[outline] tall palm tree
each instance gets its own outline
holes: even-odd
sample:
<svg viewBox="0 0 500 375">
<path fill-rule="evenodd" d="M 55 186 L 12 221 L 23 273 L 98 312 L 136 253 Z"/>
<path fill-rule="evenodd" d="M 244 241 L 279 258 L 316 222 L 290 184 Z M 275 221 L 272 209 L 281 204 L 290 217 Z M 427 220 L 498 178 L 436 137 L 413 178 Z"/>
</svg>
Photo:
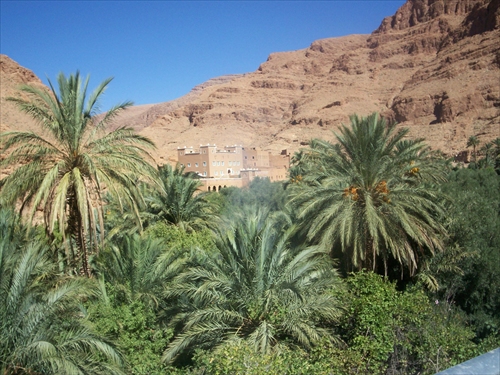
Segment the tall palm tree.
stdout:
<svg viewBox="0 0 500 375">
<path fill-rule="evenodd" d="M 175 225 L 187 231 L 199 230 L 205 228 L 214 226 L 218 217 L 218 208 L 214 202 L 208 199 L 208 194 L 200 191 L 202 184 L 199 180 L 184 175 L 184 167 L 178 164 L 173 168 L 169 165 L 159 167 L 159 175 L 161 183 L 161 188 L 158 193 L 148 198 L 150 213 L 149 217 L 152 222 L 162 220 L 170 224 Z"/>
<path fill-rule="evenodd" d="M 309 159 L 304 159 L 306 174 L 303 183 L 293 185 L 291 204 L 298 210 L 298 215 L 303 221 L 309 239 L 334 252 L 339 249 L 344 265 L 348 270 L 365 268 L 377 270 L 381 260 L 387 275 L 389 261 L 393 260 L 412 274 L 416 271 L 420 257 L 427 251 L 433 252 L 443 248 L 442 237 L 445 231 L 439 220 L 439 215 L 443 213 L 440 203 L 440 194 L 430 183 L 443 180 L 445 169 L 429 152 L 422 140 L 405 140 L 408 129 L 396 130 L 395 123 L 388 126 L 376 113 L 364 118 L 352 115 L 350 127 L 343 125 L 337 137 L 338 145 L 320 140 L 313 140 L 308 151 Z"/>
<path fill-rule="evenodd" d="M 154 146 L 150 140 L 138 135 L 131 128 L 120 128 L 105 134 L 105 127 L 123 110 L 133 103 L 127 102 L 116 106 L 101 116 L 96 116 L 99 100 L 112 79 L 105 80 L 87 97 L 88 77 L 83 81 L 78 72 L 68 77 L 61 73 L 57 78 L 59 93 L 49 80 L 50 91 L 27 85 L 20 90 L 28 95 L 29 99 L 9 98 L 19 105 L 20 110 L 28 114 L 38 121 L 44 133 L 38 134 L 31 132 L 10 132 L 2 134 L 0 139 L 1 153 L 11 152 L 1 163 L 1 167 L 9 165 L 14 167 L 14 172 L 0 182 L 0 201 L 11 205 L 21 202 L 21 210 L 30 207 L 29 219 L 32 220 L 38 208 L 43 209 L 45 223 L 48 233 L 61 232 L 64 238 L 69 234 L 71 239 L 66 251 L 66 258 L 69 265 L 80 268 L 80 273 L 90 276 L 88 261 L 89 254 L 98 247 L 98 228 L 103 229 L 103 193 L 104 189 L 135 206 L 141 199 L 136 187 L 138 179 L 147 179 L 155 175 L 155 169 L 145 160 L 151 157 L 146 150 Z"/>
<path fill-rule="evenodd" d="M 307 347 L 317 343 L 323 336 L 333 340 L 332 331 L 324 327 L 338 318 L 341 310 L 336 299 L 332 297 L 331 290 L 339 281 L 327 254 L 314 247 L 297 247 L 290 242 L 295 229 L 286 215 L 278 212 L 269 217 L 260 212 L 255 211 L 235 217 L 229 227 L 221 231 L 217 244 L 217 252 L 198 266 L 190 268 L 175 279 L 169 295 L 180 299 L 180 311 L 173 320 L 173 325 L 182 324 L 183 328 L 164 353 L 164 361 L 172 361 L 182 352 L 196 347 L 213 348 L 230 340 L 245 339 L 257 352 L 268 353 L 278 343 L 288 340 Z"/>
<path fill-rule="evenodd" d="M 59 279 L 54 276 L 54 263 L 49 259 L 46 246 L 30 233 L 27 239 L 17 235 L 19 226 L 4 210 L 0 210 L 0 297 L 0 374 L 121 374 L 122 359 L 112 346 L 93 332 L 81 309 L 81 301 L 94 295 L 98 290 L 91 285 L 89 280 L 81 278 Z"/>
<path fill-rule="evenodd" d="M 473 148 L 473 152 L 472 152 L 474 164 L 477 160 L 477 154 L 476 149 L 477 147 L 480 143 L 479 138 L 478 140 L 477 136 L 470 136 L 468 139 L 466 147 L 468 148 L 471 147 Z"/>
</svg>

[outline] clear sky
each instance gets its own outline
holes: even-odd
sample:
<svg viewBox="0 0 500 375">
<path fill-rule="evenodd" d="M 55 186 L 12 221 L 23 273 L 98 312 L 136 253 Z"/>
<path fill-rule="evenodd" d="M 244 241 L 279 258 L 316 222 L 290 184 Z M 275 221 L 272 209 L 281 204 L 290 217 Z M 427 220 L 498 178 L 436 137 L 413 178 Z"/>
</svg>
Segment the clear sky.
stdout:
<svg viewBox="0 0 500 375">
<path fill-rule="evenodd" d="M 25 1 L 0 0 L 0 53 L 5 54 L 23 66 L 31 70 L 46 84 L 48 76 L 53 82 L 60 71 L 69 74 L 79 70 L 84 75 L 90 74 L 90 89 L 108 77 L 114 77 L 101 104 L 102 111 L 125 100 L 131 100 L 138 104 L 150 104 L 172 100 L 188 93 L 194 86 L 217 76 L 255 71 L 270 53 L 307 48 L 314 40 L 353 34 L 368 34 L 378 27 L 384 17 L 393 15 L 405 0 L 329 1 Z"/>
</svg>

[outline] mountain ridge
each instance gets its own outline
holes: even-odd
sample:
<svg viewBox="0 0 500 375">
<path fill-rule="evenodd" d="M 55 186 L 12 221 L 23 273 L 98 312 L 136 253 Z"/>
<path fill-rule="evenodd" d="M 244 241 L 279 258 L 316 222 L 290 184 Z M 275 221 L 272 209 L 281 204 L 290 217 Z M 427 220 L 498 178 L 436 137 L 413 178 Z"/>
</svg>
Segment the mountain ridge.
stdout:
<svg viewBox="0 0 500 375">
<path fill-rule="evenodd" d="M 120 116 L 116 126 L 131 126 L 154 141 L 159 146 L 155 156 L 158 163 L 175 160 L 176 148 L 211 143 L 220 145 L 241 144 L 278 152 L 284 149 L 294 152 L 313 138 L 334 139 L 333 133 L 343 123 L 348 123 L 350 114 L 367 115 L 377 110 L 385 118 L 410 129 L 410 138 L 425 138 L 428 144 L 452 156 L 466 149 L 467 137 L 476 134 L 483 143 L 500 136 L 500 0 L 409 0 L 393 15 L 385 18 L 371 35 L 352 35 L 313 41 L 308 48 L 295 51 L 271 53 L 256 71 L 238 75 L 217 77 L 193 88 L 190 93 L 173 101 L 135 107 Z"/>
</svg>

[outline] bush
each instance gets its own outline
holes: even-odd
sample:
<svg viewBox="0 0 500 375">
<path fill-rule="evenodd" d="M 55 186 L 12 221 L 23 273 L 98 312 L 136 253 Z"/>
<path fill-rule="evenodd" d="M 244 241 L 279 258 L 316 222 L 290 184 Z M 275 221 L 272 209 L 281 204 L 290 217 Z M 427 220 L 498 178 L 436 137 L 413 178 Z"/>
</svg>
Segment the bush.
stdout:
<svg viewBox="0 0 500 375">
<path fill-rule="evenodd" d="M 348 352 L 358 353 L 350 357 L 356 360 L 363 359 L 358 363 L 354 362 L 346 366 L 360 374 L 408 374 L 413 373 L 432 374 L 455 365 L 480 354 L 479 350 L 472 340 L 475 334 L 455 308 L 444 301 L 430 301 L 423 291 L 415 287 L 403 292 L 397 291 L 395 284 L 387 281 L 380 276 L 366 271 L 352 275 L 347 281 L 350 290 L 344 297 L 348 310 L 341 325 L 344 339 L 348 347 Z"/>
<path fill-rule="evenodd" d="M 158 326 L 154 312 L 150 307 L 137 300 L 129 303 L 120 300 L 119 295 L 115 293 L 112 286 L 107 285 L 109 296 L 109 302 L 99 301 L 89 303 L 88 310 L 89 318 L 94 324 L 97 331 L 111 339 L 116 343 L 125 358 L 127 374 L 146 375 L 164 374 L 165 367 L 160 360 L 163 351 L 172 335 L 171 331 L 165 331 Z"/>
</svg>

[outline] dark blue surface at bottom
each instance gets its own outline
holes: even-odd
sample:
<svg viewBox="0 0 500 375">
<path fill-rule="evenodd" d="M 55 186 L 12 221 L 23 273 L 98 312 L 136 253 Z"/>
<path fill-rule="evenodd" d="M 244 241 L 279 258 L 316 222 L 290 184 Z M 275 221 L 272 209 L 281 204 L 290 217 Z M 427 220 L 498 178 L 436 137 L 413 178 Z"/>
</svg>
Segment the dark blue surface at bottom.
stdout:
<svg viewBox="0 0 500 375">
<path fill-rule="evenodd" d="M 500 375 L 500 348 L 491 351 L 467 361 L 463 363 L 438 373 L 435 375 Z"/>
</svg>

